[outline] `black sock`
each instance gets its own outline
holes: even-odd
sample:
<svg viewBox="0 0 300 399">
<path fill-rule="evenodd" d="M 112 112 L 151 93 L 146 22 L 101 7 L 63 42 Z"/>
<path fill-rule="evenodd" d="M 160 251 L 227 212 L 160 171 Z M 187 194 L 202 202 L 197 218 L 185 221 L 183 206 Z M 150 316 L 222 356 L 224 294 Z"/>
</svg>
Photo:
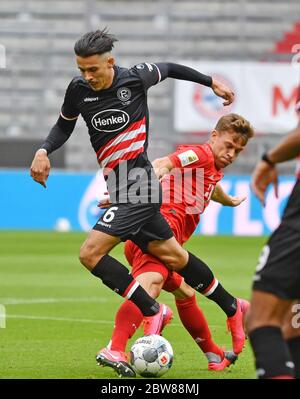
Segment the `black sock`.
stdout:
<svg viewBox="0 0 300 399">
<path fill-rule="evenodd" d="M 300 336 L 299 336 L 286 340 L 288 345 L 292 359 L 294 363 L 295 367 L 295 377 L 298 379 L 300 379 Z"/>
<path fill-rule="evenodd" d="M 156 314 L 159 310 L 160 306 L 158 302 L 157 302 L 151 297 L 148 294 L 144 289 L 144 288 L 139 285 L 133 293 L 129 299 L 133 302 L 134 302 L 137 307 L 141 310 L 144 316 L 152 316 Z"/>
<path fill-rule="evenodd" d="M 189 252 L 189 259 L 187 265 L 179 272 L 184 278 L 187 284 L 191 286 L 197 291 L 201 293 L 218 304 L 226 314 L 229 318 L 235 314 L 237 307 L 237 303 L 236 299 L 227 292 L 215 279 L 213 274 L 210 268 L 201 260 Z M 209 295 L 205 294 L 207 288 L 214 284 L 214 280 L 218 284 L 215 290 Z"/>
<path fill-rule="evenodd" d="M 233 316 L 236 312 L 237 308 L 237 299 L 230 294 L 224 289 L 220 283 L 219 282 L 215 290 L 209 295 L 205 295 L 207 298 L 217 303 L 226 314 L 228 318 L 229 317 Z"/>
<path fill-rule="evenodd" d="M 214 276 L 210 268 L 201 260 L 195 256 L 189 252 L 189 257 L 187 265 L 177 273 L 184 277 L 186 283 L 193 287 L 197 291 L 201 293 L 207 289 L 214 280 Z"/>
<path fill-rule="evenodd" d="M 134 279 L 127 268 L 115 259 L 108 255 L 104 255 L 91 272 L 91 273 L 102 280 L 103 283 L 118 294 L 127 298 L 134 302 L 139 308 L 144 316 L 153 316 L 159 311 L 159 304 L 151 297 L 148 294 Z"/>
<path fill-rule="evenodd" d="M 249 335 L 250 342 L 253 349 L 256 361 L 256 366 L 257 376 L 260 378 L 274 378 L 282 376 L 287 376 L 294 377 L 294 369 L 291 357 L 286 343 L 284 339 L 280 328 L 273 326 L 263 326 L 265 327 L 260 327 L 252 331 Z"/>
</svg>

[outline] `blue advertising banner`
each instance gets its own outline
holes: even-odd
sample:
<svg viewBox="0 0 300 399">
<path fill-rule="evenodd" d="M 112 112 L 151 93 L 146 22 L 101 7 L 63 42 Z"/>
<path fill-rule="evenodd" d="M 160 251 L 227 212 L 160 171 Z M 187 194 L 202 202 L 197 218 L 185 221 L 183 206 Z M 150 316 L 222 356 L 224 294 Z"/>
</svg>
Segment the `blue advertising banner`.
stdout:
<svg viewBox="0 0 300 399">
<path fill-rule="evenodd" d="M 0 185 L 1 189 L 0 202 L 0 229 L 47 230 L 70 231 L 90 231 L 102 212 L 97 206 L 99 199 L 103 197 L 106 187 L 101 173 L 94 174 L 88 173 L 69 173 L 52 171 L 47 183 L 46 189 L 32 180 L 27 171 L 8 171 L 2 170 L 0 174 Z M 233 235 L 257 235 L 268 234 L 277 227 L 288 196 L 295 181 L 294 177 L 285 177 L 280 180 L 279 187 L 279 199 L 275 198 L 273 189 L 268 190 L 267 197 L 267 206 L 263 208 L 250 190 L 250 176 L 226 176 L 222 181 L 222 186 L 227 193 L 236 196 L 247 196 L 247 200 L 237 208 L 225 207 L 212 201 L 202 216 L 196 233 L 208 235 L 222 234 Z"/>
<path fill-rule="evenodd" d="M 0 185 L 1 189 L 0 204 L 0 229 L 24 229 L 57 230 L 65 231 L 74 230 L 90 230 L 100 216 L 101 210 L 97 207 L 98 199 L 104 190 L 103 186 L 104 182 L 101 175 L 88 173 L 74 173 L 58 172 L 52 171 L 48 179 L 46 189 L 32 180 L 27 171 L 0 171 Z"/>
</svg>

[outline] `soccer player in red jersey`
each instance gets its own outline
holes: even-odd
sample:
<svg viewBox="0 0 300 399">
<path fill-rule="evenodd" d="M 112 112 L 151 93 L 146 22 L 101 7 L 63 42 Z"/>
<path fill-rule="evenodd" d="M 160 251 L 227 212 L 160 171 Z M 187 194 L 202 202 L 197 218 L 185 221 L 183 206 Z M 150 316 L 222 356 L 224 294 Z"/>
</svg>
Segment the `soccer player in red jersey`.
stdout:
<svg viewBox="0 0 300 399">
<path fill-rule="evenodd" d="M 212 133 L 209 141 L 201 145 L 180 145 L 176 151 L 168 156 L 154 161 L 153 166 L 157 175 L 161 180 L 164 195 L 161 212 L 169 224 L 176 238 L 181 245 L 188 240 L 195 230 L 200 220 L 200 215 L 208 205 L 211 198 L 216 201 L 229 206 L 237 206 L 245 199 L 230 196 L 226 194 L 218 183 L 223 177 L 222 169 L 234 161 L 253 135 L 253 129 L 247 120 L 235 113 L 221 117 Z M 203 281 L 203 290 L 199 287 L 199 291 L 208 298 L 216 302 L 224 311 L 228 317 L 227 321 L 232 333 L 234 352 L 225 352 L 213 342 L 206 319 L 197 304 L 194 289 L 190 287 L 178 273 L 170 271 L 156 258 L 141 251 L 137 245 L 131 241 L 127 241 L 125 247 L 125 255 L 132 268 L 132 274 L 152 297 L 157 298 L 162 289 L 173 293 L 180 318 L 183 324 L 208 359 L 208 366 L 210 370 L 222 370 L 236 360 L 236 355 L 242 351 L 245 339 L 243 327 L 244 312 L 248 306 L 247 301 L 233 297 L 225 290 L 207 266 L 206 281 Z M 97 360 L 100 364 L 114 368 L 121 375 L 127 375 L 131 371 L 125 351 L 128 340 L 144 320 L 144 335 L 159 333 L 172 317 L 170 310 L 162 317 L 160 330 L 158 332 L 151 322 L 151 318 L 144 318 L 139 309 L 131 302 L 127 300 L 121 306 L 116 315 L 115 326 L 110 344 L 98 353 Z"/>
</svg>

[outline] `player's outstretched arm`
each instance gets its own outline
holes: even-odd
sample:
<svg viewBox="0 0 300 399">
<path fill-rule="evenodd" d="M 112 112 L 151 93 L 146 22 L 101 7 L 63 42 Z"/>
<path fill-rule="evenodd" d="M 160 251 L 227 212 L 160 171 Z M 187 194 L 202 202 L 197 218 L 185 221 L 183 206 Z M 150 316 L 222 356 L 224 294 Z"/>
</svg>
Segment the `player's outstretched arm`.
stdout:
<svg viewBox="0 0 300 399">
<path fill-rule="evenodd" d="M 215 79 L 210 76 L 201 73 L 189 67 L 183 65 L 171 63 L 160 63 L 156 64 L 160 71 L 161 77 L 161 81 L 168 77 L 181 80 L 185 80 L 190 81 L 209 87 L 211 87 L 215 94 L 225 100 L 223 103 L 224 106 L 230 105 L 234 99 L 234 92 L 228 87 L 224 84 Z"/>
<path fill-rule="evenodd" d="M 239 205 L 244 201 L 246 200 L 246 199 L 245 195 L 244 197 L 231 196 L 224 192 L 224 191 L 220 184 L 217 184 L 211 198 L 213 201 L 218 202 L 225 206 L 230 206 L 235 207 Z"/>
</svg>

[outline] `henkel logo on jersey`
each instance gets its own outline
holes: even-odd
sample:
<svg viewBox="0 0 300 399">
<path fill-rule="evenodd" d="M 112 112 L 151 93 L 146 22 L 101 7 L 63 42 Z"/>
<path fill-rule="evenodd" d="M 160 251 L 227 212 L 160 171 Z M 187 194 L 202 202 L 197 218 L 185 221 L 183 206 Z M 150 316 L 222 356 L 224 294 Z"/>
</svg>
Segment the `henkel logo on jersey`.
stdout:
<svg viewBox="0 0 300 399">
<path fill-rule="evenodd" d="M 109 110 L 104 110 L 94 115 L 91 121 L 92 124 L 95 129 L 101 132 L 116 132 L 126 127 L 129 122 L 129 115 L 124 111 L 116 109 L 107 109 Z"/>
</svg>

